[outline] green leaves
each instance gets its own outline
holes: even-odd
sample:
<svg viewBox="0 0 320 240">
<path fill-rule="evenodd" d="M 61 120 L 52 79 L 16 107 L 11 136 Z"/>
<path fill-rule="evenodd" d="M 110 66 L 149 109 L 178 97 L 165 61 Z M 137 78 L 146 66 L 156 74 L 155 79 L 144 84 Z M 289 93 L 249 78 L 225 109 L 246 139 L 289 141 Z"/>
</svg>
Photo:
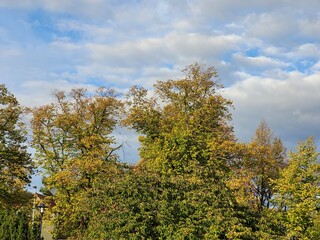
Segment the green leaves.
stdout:
<svg viewBox="0 0 320 240">
<path fill-rule="evenodd" d="M 56 187 L 57 193 L 50 197 L 57 204 L 50 210 L 54 215 L 55 234 L 73 239 L 287 239 L 291 238 L 308 239 L 318 239 L 320 235 L 319 196 L 319 171 L 318 154 L 311 139 L 299 145 L 297 153 L 292 153 L 286 163 L 286 150 L 281 140 L 273 137 L 265 121 L 260 124 L 251 142 L 247 144 L 237 142 L 230 124 L 232 102 L 219 94 L 221 87 L 216 70 L 212 67 L 207 68 L 196 64 L 185 67 L 182 78 L 176 80 L 158 81 L 154 86 L 153 96 L 145 89 L 134 86 L 130 89 L 126 99 L 119 98 L 113 90 L 99 89 L 93 94 L 83 89 L 74 89 L 69 93 L 55 92 L 55 103 L 32 109 L 33 146 L 36 150 L 36 161 L 45 171 L 46 177 L 44 181 L 47 188 Z M 117 145 L 113 132 L 118 123 L 133 129 L 138 133 L 141 145 L 139 149 L 140 160 L 138 164 L 130 166 L 119 162 L 115 151 L 122 145 Z M 19 116 L 21 110 L 12 96 L 4 91 L 3 101 L 7 107 L 2 116 Z M 15 139 L 24 139 L 19 117 L 2 120 L 10 126 L 11 119 L 18 119 L 18 127 L 2 132 Z M 12 141 L 5 136 L 0 144 L 1 149 L 8 150 Z M 7 151 L 7 156 L 17 157 L 17 152 Z M 15 129 L 20 129 L 15 136 Z M 1 170 L 9 172 L 6 167 Z M 6 192 L 0 188 L 1 194 Z"/>
<path fill-rule="evenodd" d="M 13 196 L 18 192 L 22 191 L 25 186 L 29 183 L 33 168 L 32 161 L 28 152 L 27 154 L 26 135 L 25 126 L 21 119 L 23 112 L 23 110 L 14 96 L 8 91 L 4 85 L 0 85 L 0 208 L 13 202 Z"/>
<path fill-rule="evenodd" d="M 121 113 L 122 107 L 122 103 L 116 99 L 116 93 L 112 90 L 98 88 L 96 94 L 90 95 L 85 89 L 73 89 L 68 95 L 63 92 L 55 92 L 56 103 L 32 109 L 33 119 L 32 118 L 33 135 L 33 146 L 36 150 L 36 159 L 41 167 L 44 169 L 47 176 L 45 180 L 47 187 L 57 189 L 57 194 L 53 197 L 57 204 L 53 211 L 56 214 L 60 216 L 55 219 L 57 227 L 56 230 L 66 234 L 67 235 L 80 234 L 87 228 L 87 222 L 92 214 L 92 199 L 96 192 L 96 185 L 105 178 L 106 173 L 115 169 L 117 164 L 117 155 L 113 152 L 119 147 L 114 147 L 115 142 L 114 138 L 111 134 L 116 126 L 118 117 Z"/>
<path fill-rule="evenodd" d="M 237 153 L 237 148 L 231 126 L 227 123 L 231 117 L 229 113 L 230 102 L 215 92 L 221 87 L 217 82 L 217 74 L 215 68 L 205 68 L 195 63 L 183 70 L 185 76 L 178 80 L 158 81 L 154 88 L 157 95 L 149 99 L 145 89 L 132 88 L 129 95 L 128 116 L 123 123 L 144 135 L 139 138 L 141 144 L 140 153 L 141 159 L 137 167 L 159 176 L 161 187 L 155 187 L 159 192 L 152 207 L 157 209 L 157 214 L 154 218 L 158 226 L 155 231 L 160 238 L 186 239 L 217 238 L 240 236 L 246 228 L 241 222 L 237 220 L 236 211 L 232 194 L 226 185 L 226 181 L 229 177 L 230 167 L 236 159 Z"/>
<path fill-rule="evenodd" d="M 314 225 L 318 224 L 320 200 L 320 166 L 318 162 L 319 153 L 317 152 L 312 138 L 310 138 L 298 145 L 296 153 L 292 152 L 290 153 L 288 165 L 281 173 L 281 177 L 276 183 L 276 188 L 277 192 L 274 201 L 282 211 L 284 220 L 283 224 L 286 230 L 286 236 L 292 238 L 311 239 L 315 239 L 314 237 L 319 235 L 319 231 L 313 228 Z"/>
<path fill-rule="evenodd" d="M 31 226 L 30 221 L 27 214 L 23 212 L 14 211 L 13 209 L 8 209 L 4 210 L 0 210 L 0 239 L 7 240 L 35 240 L 39 239 L 39 227 L 37 226 Z M 38 228 L 34 231 L 33 227 L 37 227 Z"/>
<path fill-rule="evenodd" d="M 128 106 L 128 117 L 124 120 L 124 124 L 135 129 L 138 133 L 145 134 L 140 138 L 141 144 L 140 153 L 141 159 L 140 163 L 145 165 L 149 168 L 164 174 L 182 174 L 197 171 L 197 166 L 206 165 L 210 158 L 210 142 L 218 139 L 222 142 L 226 140 L 233 140 L 232 128 L 227 124 L 230 117 L 228 110 L 231 102 L 216 94 L 216 90 L 221 87 L 216 80 L 218 76 L 214 68 L 205 68 L 197 64 L 189 66 L 183 70 L 184 78 L 178 80 L 158 81 L 155 87 L 156 96 L 152 98 L 148 98 L 147 91 L 136 87 L 132 88 L 128 97 L 130 100 Z"/>
<path fill-rule="evenodd" d="M 286 150 L 281 141 L 281 140 L 272 136 L 271 131 L 265 122 L 261 122 L 257 129 L 252 141 L 245 147 L 245 153 L 244 153 L 240 164 L 240 168 L 235 168 L 236 173 L 234 177 L 235 181 L 231 181 L 232 186 L 236 191 L 239 202 L 249 206 L 257 211 L 260 212 L 265 208 L 271 208 L 270 200 L 272 199 L 274 191 L 274 182 L 279 176 L 279 172 L 285 165 Z"/>
</svg>

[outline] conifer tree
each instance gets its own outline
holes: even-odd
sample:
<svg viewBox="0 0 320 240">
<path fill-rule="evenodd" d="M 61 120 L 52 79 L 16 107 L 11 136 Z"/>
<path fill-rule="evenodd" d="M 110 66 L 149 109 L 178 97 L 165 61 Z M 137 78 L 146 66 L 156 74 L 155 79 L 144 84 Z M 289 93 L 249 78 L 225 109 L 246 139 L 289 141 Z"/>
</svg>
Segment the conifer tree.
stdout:
<svg viewBox="0 0 320 240">
<path fill-rule="evenodd" d="M 40 236 L 34 236 L 31 234 L 32 230 L 32 227 L 30 223 L 30 219 L 26 213 L 22 211 L 11 208 L 9 208 L 4 210 L 0 210 L 0 239 L 3 240 L 38 240 Z M 39 227 L 37 230 L 38 231 Z"/>
</svg>

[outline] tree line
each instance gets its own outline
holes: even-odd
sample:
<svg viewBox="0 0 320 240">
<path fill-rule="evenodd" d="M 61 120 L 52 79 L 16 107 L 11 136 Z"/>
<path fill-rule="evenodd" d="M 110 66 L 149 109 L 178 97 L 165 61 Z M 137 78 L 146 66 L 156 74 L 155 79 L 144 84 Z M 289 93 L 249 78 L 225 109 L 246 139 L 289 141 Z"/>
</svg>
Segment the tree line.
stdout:
<svg viewBox="0 0 320 240">
<path fill-rule="evenodd" d="M 274 137 L 266 122 L 261 122 L 249 143 L 243 143 L 237 140 L 230 122 L 232 102 L 220 94 L 222 86 L 215 68 L 192 64 L 182 71 L 183 76 L 178 79 L 157 82 L 151 91 L 134 85 L 126 95 L 121 95 L 113 89 L 99 88 L 93 93 L 83 89 L 74 89 L 68 93 L 61 91 L 54 92 L 55 102 L 35 108 L 23 109 L 4 85 L 0 85 L 0 208 L 12 208 L 15 212 L 30 208 L 30 195 L 23 189 L 30 181 L 30 176 L 35 168 L 43 169 L 43 192 L 47 193 L 46 201 L 54 201 L 55 205 L 48 209 L 47 219 L 54 225 L 54 236 L 75 239 L 320 239 L 320 194 L 318 153 L 312 137 L 299 143 L 296 150 L 288 154 L 280 138 Z M 117 150 L 122 146 L 115 140 L 114 131 L 118 127 L 131 128 L 139 134 L 139 162 L 133 165 L 125 163 L 118 157 Z M 27 150 L 26 129 L 21 117 L 26 112 L 31 115 L 32 147 L 36 150 L 33 160 Z M 56 192 L 53 196 L 49 190 L 54 188 Z"/>
</svg>

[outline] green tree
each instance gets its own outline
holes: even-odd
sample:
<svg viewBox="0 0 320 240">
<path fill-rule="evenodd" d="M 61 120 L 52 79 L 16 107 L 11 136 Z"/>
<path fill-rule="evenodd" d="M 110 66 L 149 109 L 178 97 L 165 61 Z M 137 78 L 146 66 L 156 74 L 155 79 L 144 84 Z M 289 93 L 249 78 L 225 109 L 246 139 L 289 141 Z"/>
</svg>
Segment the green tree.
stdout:
<svg viewBox="0 0 320 240">
<path fill-rule="evenodd" d="M 190 177 L 182 176 L 169 177 L 163 178 L 157 174 L 141 169 L 128 170 L 117 176 L 117 180 L 110 184 L 104 184 L 100 189 L 102 192 L 98 194 L 94 201 L 100 205 L 100 211 L 97 211 L 91 220 L 87 231 L 82 237 L 85 239 L 216 239 L 220 238 L 225 239 L 238 239 L 245 236 L 250 237 L 250 229 L 245 227 L 244 220 L 237 216 L 234 210 L 230 205 L 230 197 L 228 192 L 224 189 L 215 185 L 210 182 L 208 184 Z"/>
<path fill-rule="evenodd" d="M 130 108 L 128 112 L 128 116 L 124 123 L 143 135 L 138 138 L 141 143 L 140 154 L 141 158 L 140 163 L 164 174 L 177 174 L 190 173 L 210 164 L 219 165 L 219 161 L 212 161 L 212 153 L 211 148 L 219 147 L 223 143 L 229 141 L 234 142 L 234 138 L 232 129 L 227 122 L 232 118 L 229 112 L 230 102 L 216 92 L 222 86 L 217 82 L 218 76 L 216 70 L 212 67 L 206 69 L 197 64 L 186 67 L 182 72 L 186 75 L 181 79 L 177 80 L 159 81 L 154 85 L 157 96 L 152 98 L 147 98 L 147 90 L 142 88 L 133 87 L 128 95 Z M 216 174 L 222 169 L 216 168 Z M 214 154 L 218 155 L 217 151 Z"/>
<path fill-rule="evenodd" d="M 132 167 L 128 167 L 123 171 L 113 172 L 113 176 L 110 181 L 100 183 L 99 192 L 94 200 L 97 211 L 89 223 L 88 229 L 82 237 L 85 239 L 160 239 L 157 229 L 159 222 L 157 216 L 160 213 L 159 204 L 161 188 L 161 183 L 157 177 L 151 174 L 145 173 L 141 174 L 134 171 Z"/>
<path fill-rule="evenodd" d="M 163 210 L 158 213 L 159 233 L 162 238 L 182 239 L 221 238 L 238 238 L 245 235 L 250 231 L 237 216 L 236 203 L 226 184 L 231 175 L 231 167 L 237 160 L 237 145 L 232 128 L 228 123 L 231 118 L 229 111 L 232 102 L 221 96 L 218 92 L 222 86 L 218 82 L 218 74 L 213 67 L 206 68 L 194 63 L 183 70 L 184 76 L 177 80 L 159 81 L 154 85 L 156 96 L 149 98 L 146 89 L 133 87 L 128 95 L 128 116 L 123 123 L 142 134 L 139 138 L 141 145 L 139 154 L 141 158 L 137 168 L 142 168 L 157 175 L 165 186 L 161 191 L 158 209 Z"/>
<path fill-rule="evenodd" d="M 23 189 L 30 181 L 30 176 L 32 173 L 33 167 L 29 152 L 27 153 L 26 137 L 25 124 L 21 121 L 23 110 L 16 98 L 7 89 L 2 83 L 0 86 L 0 207 L 7 205 L 20 204 L 16 200 L 19 195 L 24 193 Z"/>
<path fill-rule="evenodd" d="M 288 166 L 281 171 L 281 177 L 276 182 L 276 193 L 274 201 L 282 212 L 282 226 L 285 230 L 285 236 L 289 239 L 318 239 L 319 233 L 319 222 L 320 192 L 320 166 L 318 162 L 319 153 L 317 151 L 312 138 L 310 138 L 298 145 L 296 153 L 290 152 Z"/>
<path fill-rule="evenodd" d="M 117 118 L 120 113 L 122 105 L 120 101 L 116 99 L 116 93 L 112 90 L 108 90 L 103 88 L 99 88 L 96 93 L 91 95 L 85 89 L 73 89 L 68 96 L 63 92 L 56 92 L 54 95 L 56 99 L 56 103 L 36 108 L 32 110 L 33 116 L 32 122 L 33 130 L 33 145 L 36 150 L 35 156 L 38 163 L 45 171 L 45 184 L 48 189 L 53 188 L 57 190 L 56 194 L 52 197 L 57 205 L 53 208 L 56 231 L 63 235 L 70 236 L 80 234 L 86 229 L 89 220 L 94 211 L 92 204 L 92 200 L 96 194 L 96 186 L 98 181 L 107 181 L 107 173 L 117 167 L 117 159 L 115 141 L 114 137 L 111 135 L 117 123 Z"/>
<path fill-rule="evenodd" d="M 37 240 L 39 239 L 39 235 L 35 235 L 34 236 L 33 231 L 28 214 L 26 214 L 26 212 L 20 210 L 16 210 L 12 208 L 9 208 L 4 210 L 0 210 L 0 239 L 5 240 Z M 39 232 L 39 227 L 38 227 L 35 232 Z"/>
</svg>

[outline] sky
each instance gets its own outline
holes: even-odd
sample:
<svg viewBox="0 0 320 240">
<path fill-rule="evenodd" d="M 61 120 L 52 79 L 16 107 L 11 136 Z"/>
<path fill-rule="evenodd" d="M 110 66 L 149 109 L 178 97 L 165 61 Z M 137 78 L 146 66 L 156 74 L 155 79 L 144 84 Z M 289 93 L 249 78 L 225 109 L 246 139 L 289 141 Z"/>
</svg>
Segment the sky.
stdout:
<svg viewBox="0 0 320 240">
<path fill-rule="evenodd" d="M 250 141 L 259 123 L 264 119 L 276 137 L 280 137 L 289 149 L 294 149 L 298 141 L 304 140 L 311 135 L 319 144 L 320 136 L 320 54 L 320 0 L 314 0 L 179 0 L 4 0 L 0 0 L 0 80 L 18 99 L 22 105 L 37 106 L 52 102 L 51 94 L 54 89 L 65 90 L 81 87 L 91 90 L 99 86 L 112 87 L 123 93 L 135 84 L 150 89 L 157 80 L 175 79 L 181 76 L 181 69 L 195 62 L 216 68 L 225 87 L 222 91 L 222 95 L 234 102 L 232 126 L 239 141 Z M 122 160 L 133 163 L 138 160 L 137 149 L 139 145 L 135 134 L 123 129 L 116 130 L 117 139 L 125 143 L 121 156 Z"/>
</svg>

